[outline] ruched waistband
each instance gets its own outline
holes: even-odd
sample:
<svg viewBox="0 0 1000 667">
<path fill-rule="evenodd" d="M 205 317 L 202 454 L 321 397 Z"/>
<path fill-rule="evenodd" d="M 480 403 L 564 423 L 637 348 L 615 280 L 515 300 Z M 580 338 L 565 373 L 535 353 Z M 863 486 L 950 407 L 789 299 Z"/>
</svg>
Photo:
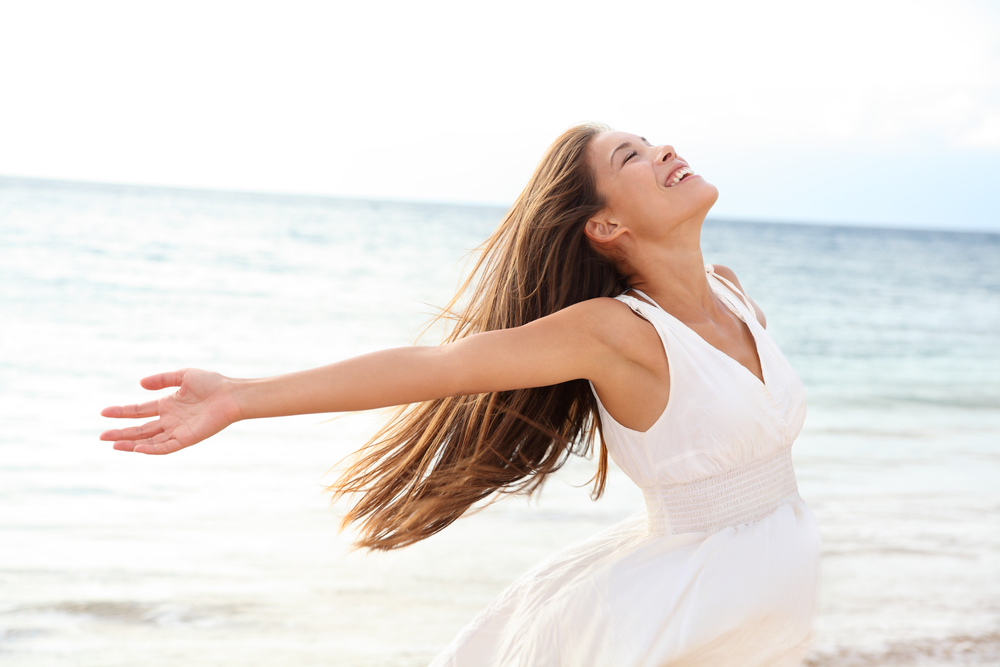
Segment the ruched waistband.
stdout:
<svg viewBox="0 0 1000 667">
<path fill-rule="evenodd" d="M 756 460 L 718 475 L 689 483 L 643 489 L 646 504 L 648 529 L 655 534 L 672 534 L 692 532 L 714 533 L 724 528 L 753 522 L 764 518 L 784 503 L 799 498 L 789 447 L 767 457 Z"/>
</svg>

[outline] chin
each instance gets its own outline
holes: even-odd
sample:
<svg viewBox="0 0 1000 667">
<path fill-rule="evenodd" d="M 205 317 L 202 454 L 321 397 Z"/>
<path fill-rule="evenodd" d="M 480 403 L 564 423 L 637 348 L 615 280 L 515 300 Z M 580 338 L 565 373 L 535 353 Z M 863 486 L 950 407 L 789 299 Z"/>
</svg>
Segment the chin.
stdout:
<svg viewBox="0 0 1000 667">
<path fill-rule="evenodd" d="M 712 184 L 702 179 L 700 183 L 698 183 L 699 197 L 703 202 L 706 211 L 712 207 L 717 200 L 719 195 L 718 188 Z"/>
</svg>

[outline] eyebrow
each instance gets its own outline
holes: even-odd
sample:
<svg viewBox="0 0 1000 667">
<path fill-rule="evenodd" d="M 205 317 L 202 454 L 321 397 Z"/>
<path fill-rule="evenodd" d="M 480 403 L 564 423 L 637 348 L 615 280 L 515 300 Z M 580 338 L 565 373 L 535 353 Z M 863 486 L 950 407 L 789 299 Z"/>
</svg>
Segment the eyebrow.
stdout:
<svg viewBox="0 0 1000 667">
<path fill-rule="evenodd" d="M 609 163 L 613 165 L 614 157 L 615 154 L 618 150 L 629 147 L 633 144 L 629 141 L 624 142 L 613 150 L 610 158 Z M 645 144 L 650 145 L 648 141 L 645 137 L 639 137 Z"/>
</svg>

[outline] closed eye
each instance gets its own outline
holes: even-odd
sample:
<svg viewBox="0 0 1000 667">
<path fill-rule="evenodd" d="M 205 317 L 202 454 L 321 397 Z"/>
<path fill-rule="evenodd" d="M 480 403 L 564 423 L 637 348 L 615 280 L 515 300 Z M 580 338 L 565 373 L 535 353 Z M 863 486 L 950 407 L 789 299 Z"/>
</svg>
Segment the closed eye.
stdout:
<svg viewBox="0 0 1000 667">
<path fill-rule="evenodd" d="M 629 160 L 637 155 L 637 151 L 630 151 L 625 158 L 622 163 L 623 167 Z"/>
</svg>

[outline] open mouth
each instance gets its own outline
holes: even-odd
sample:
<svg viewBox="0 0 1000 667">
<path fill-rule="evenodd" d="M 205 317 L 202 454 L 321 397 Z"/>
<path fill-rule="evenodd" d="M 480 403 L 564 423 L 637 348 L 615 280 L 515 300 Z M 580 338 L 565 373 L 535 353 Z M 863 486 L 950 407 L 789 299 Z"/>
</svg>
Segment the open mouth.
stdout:
<svg viewBox="0 0 1000 667">
<path fill-rule="evenodd" d="M 674 172 L 665 184 L 666 187 L 672 187 L 688 177 L 694 175 L 693 170 L 687 166 L 683 166 Z"/>
</svg>

